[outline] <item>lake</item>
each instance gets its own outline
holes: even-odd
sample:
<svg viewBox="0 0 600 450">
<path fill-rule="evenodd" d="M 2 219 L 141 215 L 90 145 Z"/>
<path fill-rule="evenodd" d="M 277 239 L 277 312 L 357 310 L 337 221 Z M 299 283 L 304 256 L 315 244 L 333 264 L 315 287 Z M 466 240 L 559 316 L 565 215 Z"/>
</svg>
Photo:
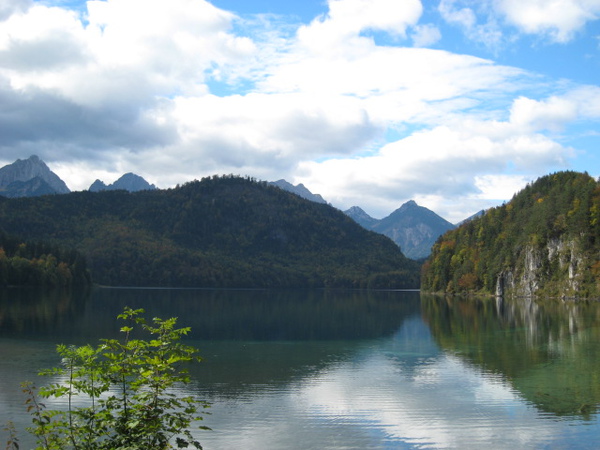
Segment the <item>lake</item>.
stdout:
<svg viewBox="0 0 600 450">
<path fill-rule="evenodd" d="M 23 430 L 28 421 L 19 384 L 23 380 L 48 381 L 35 377 L 38 370 L 59 364 L 54 350 L 57 343 L 97 343 L 98 338 L 118 336 L 119 323 L 114 318 L 126 306 L 145 309 L 148 317 L 178 317 L 178 326 L 192 326 L 192 333 L 186 342 L 199 348 L 204 361 L 193 368 L 190 391 L 213 404 L 201 424 L 213 429 L 196 433 L 205 449 L 436 449 L 597 448 L 600 435 L 598 408 L 600 401 L 600 306 L 596 303 L 567 303 L 551 300 L 543 302 L 445 298 L 404 291 L 295 291 L 94 289 L 89 293 L 66 294 L 22 289 L 0 290 L 0 426 L 11 420 L 17 424 L 23 448 L 31 448 L 31 440 Z M 6 442 L 6 433 L 2 432 L 0 446 Z"/>
</svg>

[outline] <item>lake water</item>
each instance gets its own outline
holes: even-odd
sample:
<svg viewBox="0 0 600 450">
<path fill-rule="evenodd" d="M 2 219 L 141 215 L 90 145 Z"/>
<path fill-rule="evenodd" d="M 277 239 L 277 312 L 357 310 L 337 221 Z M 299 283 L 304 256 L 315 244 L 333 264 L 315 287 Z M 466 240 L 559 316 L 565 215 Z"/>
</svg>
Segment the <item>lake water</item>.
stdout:
<svg viewBox="0 0 600 450">
<path fill-rule="evenodd" d="M 27 419 L 19 383 L 25 380 L 44 382 L 36 377 L 37 370 L 57 365 L 55 343 L 97 343 L 98 338 L 118 336 L 116 316 L 126 306 L 146 309 L 148 317 L 179 317 L 178 325 L 193 327 L 189 342 L 199 348 L 204 361 L 193 369 L 190 390 L 213 405 L 201 424 L 213 429 L 196 433 L 205 449 L 400 449 L 425 448 L 490 449 L 545 448 L 552 449 L 599 448 L 600 424 L 597 413 L 600 402 L 600 304 L 547 302 L 447 299 L 400 291 L 244 291 L 97 289 L 88 294 L 67 295 L 29 290 L 0 290 L 0 425 L 12 419 L 20 430 L 22 449 L 33 445 L 23 430 Z M 1 434 L 0 447 L 6 440 L 6 433 Z"/>
</svg>

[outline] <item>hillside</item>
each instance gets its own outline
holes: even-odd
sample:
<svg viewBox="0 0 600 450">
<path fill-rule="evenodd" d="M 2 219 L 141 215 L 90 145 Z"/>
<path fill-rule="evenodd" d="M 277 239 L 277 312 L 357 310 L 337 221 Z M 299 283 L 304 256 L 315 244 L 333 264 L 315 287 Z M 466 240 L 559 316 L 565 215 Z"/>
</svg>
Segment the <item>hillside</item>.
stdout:
<svg viewBox="0 0 600 450">
<path fill-rule="evenodd" d="M 78 252 L 68 249 L 37 242 L 26 242 L 20 239 L 0 231 L 0 286 L 35 286 L 69 288 L 76 286 L 89 286 L 91 282 L 84 258 Z"/>
<path fill-rule="evenodd" d="M 430 291 L 461 292 L 476 292 L 501 295 L 512 294 L 520 296 L 600 297 L 600 185 L 587 174 L 572 172 L 560 172 L 540 178 L 515 195 L 509 203 L 489 210 L 482 216 L 474 219 L 445 234 L 434 245 L 430 259 L 424 264 L 422 276 L 422 289 Z"/>
<path fill-rule="evenodd" d="M 214 177 L 185 184 L 175 189 L 131 193 L 123 191 L 77 192 L 64 195 L 13 199 L 0 198 L 0 222 L 5 231 L 30 240 L 43 241 L 76 249 L 86 257 L 94 282 L 106 285 L 223 287 L 324 287 L 418 287 L 418 265 L 407 259 L 388 238 L 365 230 L 333 207 L 308 201 L 267 183 L 232 176 Z"/>
</svg>

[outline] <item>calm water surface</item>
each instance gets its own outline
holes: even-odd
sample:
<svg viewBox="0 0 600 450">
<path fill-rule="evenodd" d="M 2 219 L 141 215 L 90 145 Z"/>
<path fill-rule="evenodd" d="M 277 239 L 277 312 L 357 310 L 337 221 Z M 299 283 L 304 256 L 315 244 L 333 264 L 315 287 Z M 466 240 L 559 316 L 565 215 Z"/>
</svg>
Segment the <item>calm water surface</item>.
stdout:
<svg viewBox="0 0 600 450">
<path fill-rule="evenodd" d="M 193 370 L 193 384 L 187 388 L 213 404 L 203 422 L 214 430 L 197 432 L 205 449 L 347 449 L 476 448 L 505 449 L 528 448 L 598 448 L 600 429 L 597 412 L 600 401 L 600 308 L 599 304 L 546 302 L 447 299 L 410 292 L 137 290 L 99 289 L 87 294 L 68 295 L 28 290 L 0 290 L 0 425 L 12 419 L 20 430 L 22 448 L 32 447 L 23 429 L 27 422 L 19 382 L 36 379 L 38 369 L 56 366 L 55 343 L 96 343 L 98 338 L 116 336 L 120 324 L 113 319 L 126 306 L 146 309 L 148 316 L 179 317 L 179 325 L 193 327 L 189 343 L 200 348 L 204 361 Z M 1 433 L 0 447 L 6 440 Z"/>
</svg>

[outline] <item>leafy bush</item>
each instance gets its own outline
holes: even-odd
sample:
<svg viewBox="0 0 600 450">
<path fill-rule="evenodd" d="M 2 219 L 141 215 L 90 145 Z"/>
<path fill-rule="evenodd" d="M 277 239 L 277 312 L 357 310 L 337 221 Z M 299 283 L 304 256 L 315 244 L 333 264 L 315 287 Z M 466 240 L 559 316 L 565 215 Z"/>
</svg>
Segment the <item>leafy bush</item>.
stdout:
<svg viewBox="0 0 600 450">
<path fill-rule="evenodd" d="M 190 328 L 175 329 L 176 318 L 166 319 L 154 318 L 150 324 L 141 316 L 143 309 L 126 308 L 118 317 L 129 322 L 119 330 L 123 333 L 123 339 L 103 339 L 97 347 L 86 345 L 81 347 L 58 345 L 57 350 L 62 359 L 62 366 L 41 372 L 40 375 L 56 377 L 59 381 L 38 389 L 30 382 L 23 383 L 23 390 L 27 395 L 27 411 L 32 417 L 32 426 L 27 430 L 37 438 L 37 449 L 45 450 L 58 449 L 140 449 L 201 448 L 200 443 L 194 439 L 189 429 L 192 423 L 202 419 L 199 412 L 210 405 L 191 396 L 181 396 L 173 392 L 174 387 L 191 382 L 184 364 L 200 360 L 194 347 L 181 344 L 180 338 L 190 332 Z M 59 398 L 67 402 L 66 410 L 47 409 L 40 399 Z M 131 339 L 136 326 L 149 335 L 149 339 Z M 18 449 L 18 440 L 12 432 L 7 448 Z"/>
</svg>

